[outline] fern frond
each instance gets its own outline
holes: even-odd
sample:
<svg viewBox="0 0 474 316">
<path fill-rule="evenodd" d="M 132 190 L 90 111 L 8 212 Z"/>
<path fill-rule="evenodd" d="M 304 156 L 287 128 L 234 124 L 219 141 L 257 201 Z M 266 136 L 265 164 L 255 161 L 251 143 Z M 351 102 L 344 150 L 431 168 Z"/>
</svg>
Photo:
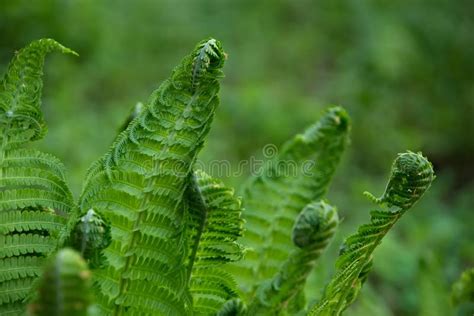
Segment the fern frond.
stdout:
<svg viewBox="0 0 474 316">
<path fill-rule="evenodd" d="M 348 142 L 348 133 L 350 128 L 349 118 L 346 112 L 340 107 L 334 107 L 327 110 L 318 122 L 306 130 L 304 134 L 298 135 L 284 145 L 280 154 L 263 168 L 262 174 L 256 177 L 245 187 L 243 199 L 244 207 L 244 218 L 246 222 L 246 230 L 242 243 L 250 249 L 246 252 L 245 260 L 234 265 L 232 271 L 236 278 L 242 291 L 251 297 L 255 289 L 255 285 L 262 281 L 270 278 L 278 272 L 291 251 L 295 249 L 290 236 L 295 217 L 309 202 L 320 200 L 326 192 L 333 175 Z"/>
<path fill-rule="evenodd" d="M 184 59 L 168 78 L 152 95 L 144 108 L 117 137 L 108 153 L 91 167 L 86 178 L 79 206 L 84 211 L 92 209 L 104 216 L 111 224 L 112 243 L 104 252 L 108 266 L 96 272 L 96 282 L 102 298 L 99 302 L 99 308 L 109 314 L 120 315 L 147 314 L 151 309 L 154 314 L 183 315 L 187 294 L 186 273 L 184 263 L 186 256 L 184 195 L 193 164 L 209 129 L 218 101 L 219 80 L 225 56 L 218 41 L 211 39 L 200 42 L 192 53 Z"/>
<path fill-rule="evenodd" d="M 418 201 L 430 186 L 435 177 L 431 163 L 419 153 L 407 152 L 398 155 L 392 166 L 392 171 L 385 192 L 381 198 L 375 198 L 369 194 L 371 200 L 382 206 L 388 206 L 388 210 L 376 210 L 371 212 L 370 223 L 360 226 L 357 233 L 347 238 L 342 246 L 340 255 L 336 263 L 336 273 L 326 288 L 323 296 L 319 303 L 310 311 L 309 315 L 340 315 L 356 298 L 359 291 L 369 272 L 372 262 L 372 253 L 381 242 L 383 238 L 404 213 Z"/>
<path fill-rule="evenodd" d="M 25 147 L 28 143 L 42 138 L 47 131 L 41 110 L 42 70 L 46 54 L 53 51 L 68 53 L 74 53 L 53 40 L 43 39 L 34 42 L 17 53 L 13 59 L 0 83 L 0 288 L 9 290 L 0 292 L 0 301 L 7 304 L 0 303 L 0 310 L 13 313 L 23 306 L 20 302 L 24 300 L 33 280 L 38 276 L 38 272 L 45 258 L 58 247 L 58 243 L 64 234 L 66 223 L 66 217 L 74 206 L 73 198 L 65 180 L 64 167 L 58 159 L 50 155 Z M 10 284 L 17 284 L 20 290 L 10 288 Z"/>
<path fill-rule="evenodd" d="M 249 308 L 249 315 L 279 315 L 287 311 L 289 302 L 299 296 L 303 291 L 306 279 L 309 274 L 312 270 L 317 260 L 328 245 L 334 234 L 339 221 L 336 209 L 327 203 L 321 201 L 311 203 L 302 210 L 295 222 L 292 232 L 292 238 L 293 242 L 299 249 L 295 250 L 291 253 L 279 272 L 272 278 L 262 283 L 257 290 L 257 294 L 253 302 Z M 299 311 L 292 311 L 293 314 Z M 299 297 L 299 299 L 304 299 L 304 297 Z"/>
<path fill-rule="evenodd" d="M 29 315 L 36 316 L 64 315 L 79 316 L 86 316 L 91 300 L 91 276 L 86 263 L 78 253 L 71 249 L 66 248 L 61 250 L 55 255 L 54 259 L 45 266 L 44 271 L 39 283 L 37 299 L 30 305 L 28 309 Z"/>
<path fill-rule="evenodd" d="M 208 175 L 201 171 L 197 171 L 191 177 L 191 183 L 187 193 L 190 217 L 188 221 L 189 255 L 187 262 L 187 267 L 190 291 L 193 299 L 193 314 L 198 315 L 215 315 L 226 301 L 236 296 L 236 290 L 237 286 L 232 276 L 221 268 L 224 264 L 241 259 L 244 249 L 235 241 L 242 235 L 243 223 L 241 216 L 241 204 L 239 199 L 234 196 L 233 190 L 226 188 L 222 182 L 212 178 Z"/>
</svg>

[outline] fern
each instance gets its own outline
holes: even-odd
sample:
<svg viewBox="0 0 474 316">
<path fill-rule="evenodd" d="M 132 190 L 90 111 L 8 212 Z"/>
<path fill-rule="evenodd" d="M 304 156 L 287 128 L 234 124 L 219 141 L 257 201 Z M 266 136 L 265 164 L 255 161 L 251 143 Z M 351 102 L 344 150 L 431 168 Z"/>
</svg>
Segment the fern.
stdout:
<svg viewBox="0 0 474 316">
<path fill-rule="evenodd" d="M 35 316 L 46 316 L 59 315 L 78 316 L 86 316 L 91 300 L 90 292 L 91 288 L 91 275 L 85 262 L 78 253 L 68 248 L 66 248 L 59 251 L 54 258 L 44 269 L 45 271 L 39 283 L 37 299 L 30 305 L 28 310 L 30 315 Z"/>
<path fill-rule="evenodd" d="M 221 308 L 226 301 L 237 296 L 237 286 L 232 276 L 222 269 L 223 264 L 241 259 L 242 253 L 242 247 L 235 241 L 242 235 L 243 222 L 241 214 L 240 200 L 233 196 L 233 190 L 226 188 L 221 182 L 214 179 L 202 172 L 198 171 L 192 177 L 191 183 L 187 195 L 189 203 L 189 210 L 190 218 L 188 226 L 188 232 L 190 248 L 187 266 L 189 286 L 193 302 L 193 315 L 215 315 Z"/>
<path fill-rule="evenodd" d="M 328 186 L 348 142 L 349 120 L 347 113 L 341 107 L 333 107 L 326 111 L 321 119 L 302 134 L 297 136 L 283 146 L 281 153 L 265 167 L 261 175 L 255 178 L 245 187 L 243 199 L 244 207 L 244 218 L 247 222 L 246 231 L 242 243 L 249 248 L 244 261 L 237 264 L 232 270 L 242 290 L 248 297 L 252 297 L 258 283 L 270 278 L 279 271 L 283 262 L 287 259 L 288 253 L 295 249 L 291 241 L 291 231 L 294 220 L 303 207 L 315 200 L 321 199 L 327 190 Z M 293 170 L 294 174 L 287 175 L 279 173 L 279 170 Z M 295 169 L 294 163 L 298 164 Z"/>
<path fill-rule="evenodd" d="M 116 139 L 109 152 L 90 168 L 80 201 L 80 209 L 98 211 L 111 222 L 112 243 L 104 252 L 108 266 L 95 272 L 99 308 L 104 314 L 123 315 L 182 315 L 189 309 L 185 266 L 186 252 L 185 223 L 186 217 L 184 195 L 195 159 L 209 130 L 214 111 L 218 104 L 219 78 L 223 77 L 221 70 L 225 57 L 219 42 L 213 39 L 200 42 L 194 51 L 182 61 L 169 78 L 154 92 L 145 108 Z"/>
<path fill-rule="evenodd" d="M 266 164 L 262 174 L 251 179 L 244 191 L 244 210 L 232 189 L 201 171 L 193 171 L 195 161 L 210 127 L 218 102 L 219 81 L 226 56 L 217 40 L 209 39 L 199 43 L 192 53 L 185 57 L 169 78 L 152 94 L 147 104 L 137 104 L 107 153 L 89 168 L 77 206 L 65 181 L 64 168 L 58 159 L 30 148 L 30 143 L 45 136 L 46 126 L 40 109 L 41 71 L 45 56 L 50 51 L 73 52 L 52 40 L 38 40 L 16 54 L 0 84 L 0 315 L 22 315 L 25 311 L 26 301 L 33 300 L 28 309 L 29 315 L 262 315 L 301 314 L 306 308 L 304 293 L 306 278 L 331 239 L 339 222 L 336 209 L 322 200 L 348 141 L 349 119 L 343 108 L 333 107 L 326 111 L 320 121 L 284 145 L 280 154 Z M 321 301 L 311 309 L 310 315 L 340 315 L 356 298 L 371 269 L 373 251 L 400 217 L 419 200 L 434 179 L 432 165 L 420 154 L 409 152 L 399 155 L 392 168 L 392 174 L 382 198 L 368 197 L 385 210 L 372 211 L 370 224 L 361 226 L 356 234 L 346 239 L 336 264 L 336 274 L 326 288 Z M 90 308 L 89 288 L 93 282 L 95 304 Z M 236 241 L 242 236 L 244 219 L 248 226 L 242 245 Z M 248 247 L 245 262 L 235 263 L 243 257 L 244 246 Z M 57 250 L 66 244 L 80 252 L 70 249 Z M 90 280 L 87 264 L 94 270 Z"/>
<path fill-rule="evenodd" d="M 372 210 L 370 223 L 359 227 L 358 232 L 345 240 L 339 257 L 336 263 L 336 271 L 335 275 L 326 288 L 323 296 L 319 303 L 311 309 L 309 315 L 340 315 L 355 299 L 366 278 L 372 262 L 372 253 L 395 223 L 399 220 L 401 216 L 417 202 L 430 186 L 434 178 L 434 174 L 431 163 L 419 153 L 408 152 L 399 155 L 393 164 L 390 178 L 384 193 L 381 198 L 376 198 L 369 193 L 365 193 L 370 199 L 380 206 L 387 206 L 388 210 Z"/>
<path fill-rule="evenodd" d="M 257 295 L 253 303 L 249 308 L 249 315 L 279 315 L 288 310 L 288 305 L 291 300 L 296 298 L 301 294 L 304 287 L 307 276 L 312 270 L 316 261 L 327 246 L 334 234 L 339 221 L 336 209 L 325 202 L 313 202 L 304 208 L 296 220 L 292 232 L 292 237 L 293 243 L 299 248 L 291 253 L 281 269 L 273 278 L 261 284 L 257 291 Z M 300 309 L 291 311 L 289 314 L 293 314 Z M 304 306 L 304 301 L 299 303 Z"/>
<path fill-rule="evenodd" d="M 16 315 L 24 308 L 20 302 L 26 298 L 33 282 L 40 273 L 40 268 L 45 258 L 57 248 L 59 239 L 63 238 L 67 215 L 74 207 L 73 198 L 65 181 L 64 168 L 58 159 L 50 155 L 26 147 L 32 142 L 43 138 L 47 130 L 41 110 L 42 70 L 46 54 L 53 51 L 75 53 L 51 39 L 43 39 L 34 42 L 17 53 L 9 65 L 7 70 L 0 83 L 0 313 Z"/>
</svg>

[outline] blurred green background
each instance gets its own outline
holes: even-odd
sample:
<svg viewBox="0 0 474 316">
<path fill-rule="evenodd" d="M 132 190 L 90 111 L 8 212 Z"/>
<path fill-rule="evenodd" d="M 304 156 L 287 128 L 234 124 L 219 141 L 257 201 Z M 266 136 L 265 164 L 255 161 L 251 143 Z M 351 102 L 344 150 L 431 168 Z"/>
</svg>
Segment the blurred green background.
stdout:
<svg viewBox="0 0 474 316">
<path fill-rule="evenodd" d="M 382 193 L 391 162 L 397 153 L 406 150 L 421 151 L 433 161 L 438 177 L 428 194 L 393 230 L 375 255 L 375 266 L 361 297 L 347 315 L 472 315 L 473 305 L 466 304 L 455 311 L 448 302 L 451 284 L 465 268 L 474 264 L 474 0 L 413 0 L 409 1 L 367 0 L 287 0 L 146 1 L 40 0 L 0 0 L 0 72 L 4 70 L 13 53 L 34 39 L 51 37 L 76 50 L 81 57 L 53 55 L 47 60 L 43 106 L 49 126 L 49 135 L 39 146 L 61 158 L 68 167 L 70 183 L 77 194 L 80 190 L 81 180 L 90 164 L 104 153 L 132 106 L 138 101 L 146 102 L 149 95 L 196 42 L 209 36 L 220 39 L 229 55 L 221 92 L 221 104 L 206 146 L 201 156 L 203 160 L 229 160 L 236 166 L 238 162 L 251 156 L 262 157 L 261 148 L 267 143 L 280 144 L 316 120 L 326 106 L 336 104 L 344 106 L 353 118 L 352 142 L 328 196 L 337 205 L 344 220 L 336 241 L 310 281 L 307 292 L 315 299 L 331 273 L 338 246 L 343 237 L 367 220 L 371 204 L 361 195 L 365 189 L 377 194 Z M 238 186 L 244 177 L 222 179 L 227 183 Z"/>
</svg>

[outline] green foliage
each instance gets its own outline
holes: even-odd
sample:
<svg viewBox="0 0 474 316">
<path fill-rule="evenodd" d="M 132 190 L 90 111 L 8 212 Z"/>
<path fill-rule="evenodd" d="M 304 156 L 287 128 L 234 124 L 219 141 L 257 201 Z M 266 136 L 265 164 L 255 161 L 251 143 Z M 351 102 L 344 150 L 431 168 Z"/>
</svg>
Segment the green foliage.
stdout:
<svg viewBox="0 0 474 316">
<path fill-rule="evenodd" d="M 196 160 L 208 133 L 218 103 L 219 81 L 226 56 L 217 40 L 210 39 L 200 42 L 151 96 L 146 105 L 138 104 L 107 153 L 89 168 L 77 207 L 65 182 L 63 167 L 56 158 L 24 147 L 45 135 L 46 128 L 40 108 L 41 70 L 45 54 L 51 50 L 70 51 L 52 40 L 40 40 L 27 47 L 16 56 L 3 79 L 0 94 L 2 141 L 0 149 L 0 243 L 0 313 L 14 315 L 23 313 L 26 301 L 34 299 L 28 311 L 33 315 L 291 315 L 304 313 L 306 306 L 304 291 L 306 280 L 335 233 L 339 220 L 336 208 L 322 201 L 347 144 L 350 127 L 348 114 L 340 107 L 329 108 L 317 123 L 285 144 L 278 155 L 266 163 L 260 174 L 252 178 L 244 189 L 244 209 L 232 189 L 202 171 L 194 171 Z M 431 163 L 420 154 L 408 152 L 398 156 L 393 165 L 391 177 L 381 198 L 367 196 L 385 210 L 372 211 L 370 224 L 364 225 L 344 242 L 336 267 L 336 274 L 327 287 L 321 301 L 310 311 L 310 315 L 340 315 L 356 298 L 372 266 L 372 253 L 396 221 L 419 200 L 434 179 Z M 93 269 L 94 304 L 91 309 L 89 267 Z M 68 248 L 61 250 L 41 269 L 46 258 L 65 245 L 74 247 L 80 254 Z M 35 279 L 43 272 L 36 297 L 32 290 Z M 249 230 L 242 231 L 246 219 Z M 243 247 L 237 240 L 242 236 Z M 246 251 L 245 261 L 239 262 Z"/>
<path fill-rule="evenodd" d="M 465 302 L 469 302 L 474 303 L 474 268 L 471 268 L 464 271 L 459 278 L 453 285 L 452 290 L 451 300 L 454 305 L 458 305 Z"/>
<path fill-rule="evenodd" d="M 0 83 L 0 314 L 19 314 L 23 306 L 19 303 L 26 298 L 32 283 L 39 274 L 40 268 L 45 258 L 58 247 L 58 240 L 63 239 L 66 217 L 74 207 L 72 195 L 66 183 L 63 166 L 56 157 L 26 147 L 31 142 L 41 139 L 46 133 L 46 127 L 41 110 L 42 70 L 46 53 L 54 51 L 69 53 L 73 52 L 51 39 L 44 39 L 33 42 L 15 55 Z"/>
<path fill-rule="evenodd" d="M 218 103 L 217 93 L 219 89 L 218 79 L 222 77 L 221 69 L 225 58 L 220 43 L 213 39 L 200 42 L 193 52 L 185 58 L 166 81 L 153 93 L 144 109 L 117 138 L 108 153 L 91 167 L 85 182 L 79 205 L 82 210 L 94 209 L 104 215 L 111 223 L 112 243 L 104 252 L 108 265 L 95 272 L 100 309 L 106 314 L 127 315 L 159 313 L 170 315 L 181 315 L 191 308 L 187 302 L 188 293 L 185 264 L 186 252 L 186 214 L 184 195 L 195 159 L 209 130 L 213 115 Z"/>
<path fill-rule="evenodd" d="M 189 241 L 187 265 L 190 292 L 193 298 L 193 315 L 213 315 L 217 313 L 226 301 L 237 296 L 237 286 L 233 277 L 222 268 L 224 264 L 242 259 L 242 247 L 235 241 L 242 235 L 243 223 L 241 216 L 240 200 L 233 196 L 233 190 L 225 187 L 222 182 L 212 178 L 206 174 L 198 171 L 193 175 L 187 194 L 187 198 L 189 205 L 188 236 Z"/>
<path fill-rule="evenodd" d="M 86 263 L 78 253 L 73 250 L 68 248 L 64 248 L 57 253 L 53 259 L 44 268 L 44 272 L 40 280 L 38 289 L 38 297 L 29 307 L 28 314 L 34 316 L 60 316 L 64 315 L 73 316 L 86 316 L 91 299 L 91 275 Z"/>
<path fill-rule="evenodd" d="M 371 212 L 370 223 L 360 226 L 356 234 L 349 237 L 344 241 L 339 258 L 336 263 L 336 271 L 335 275 L 326 288 L 323 296 L 319 303 L 311 309 L 309 315 L 340 315 L 356 298 L 366 278 L 372 264 L 372 253 L 381 242 L 383 238 L 404 213 L 417 202 L 430 186 L 435 177 L 431 163 L 419 153 L 407 152 L 399 155 L 393 164 L 390 178 L 385 191 L 381 198 L 376 198 L 367 192 L 368 197 L 381 207 L 386 206 L 389 210 L 375 210 Z"/>
<path fill-rule="evenodd" d="M 311 202 L 322 198 L 326 192 L 344 150 L 348 142 L 348 133 L 350 128 L 349 118 L 345 110 L 339 107 L 334 107 L 327 110 L 319 121 L 307 129 L 304 133 L 285 143 L 279 155 L 272 160 L 267 162 L 260 175 L 255 177 L 245 186 L 243 200 L 244 208 L 243 212 L 247 230 L 242 242 L 248 248 L 245 261 L 237 264 L 234 270 L 236 278 L 241 289 L 249 298 L 253 296 L 258 283 L 274 276 L 280 269 L 282 264 L 287 258 L 289 253 L 295 248 L 291 240 L 291 232 L 294 221 L 301 209 Z"/>
<path fill-rule="evenodd" d="M 262 283 L 257 290 L 257 295 L 253 302 L 249 307 L 249 315 L 278 315 L 286 312 L 290 315 L 298 312 L 305 307 L 304 296 L 298 297 L 303 291 L 307 277 L 314 267 L 316 261 L 320 256 L 328 245 L 334 234 L 338 225 L 339 221 L 336 209 L 330 205 L 324 202 L 313 202 L 304 208 L 298 216 L 292 231 L 292 238 L 293 242 L 299 249 L 295 250 L 291 253 L 279 272 L 273 278 Z M 290 301 L 297 299 L 298 306 L 288 306 Z"/>
</svg>

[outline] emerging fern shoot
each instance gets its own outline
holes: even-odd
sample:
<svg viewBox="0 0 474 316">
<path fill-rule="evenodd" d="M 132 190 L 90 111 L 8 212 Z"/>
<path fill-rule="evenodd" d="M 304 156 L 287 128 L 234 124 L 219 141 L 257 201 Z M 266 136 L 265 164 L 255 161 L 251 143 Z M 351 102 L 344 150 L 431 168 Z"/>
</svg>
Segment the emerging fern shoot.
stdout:
<svg viewBox="0 0 474 316">
<path fill-rule="evenodd" d="M 381 242 L 383 238 L 404 213 L 416 203 L 428 189 L 435 177 L 431 163 L 419 153 L 407 152 L 399 155 L 393 163 L 391 175 L 384 194 L 381 198 L 376 198 L 369 193 L 365 193 L 369 198 L 380 206 L 387 206 L 388 210 L 376 210 L 371 212 L 370 223 L 360 226 L 357 233 L 347 238 L 343 244 L 340 256 L 336 263 L 336 273 L 326 288 L 323 296 L 319 303 L 310 311 L 309 315 L 320 315 L 335 316 L 340 315 L 356 298 L 366 278 L 372 263 L 372 253 Z"/>
</svg>

